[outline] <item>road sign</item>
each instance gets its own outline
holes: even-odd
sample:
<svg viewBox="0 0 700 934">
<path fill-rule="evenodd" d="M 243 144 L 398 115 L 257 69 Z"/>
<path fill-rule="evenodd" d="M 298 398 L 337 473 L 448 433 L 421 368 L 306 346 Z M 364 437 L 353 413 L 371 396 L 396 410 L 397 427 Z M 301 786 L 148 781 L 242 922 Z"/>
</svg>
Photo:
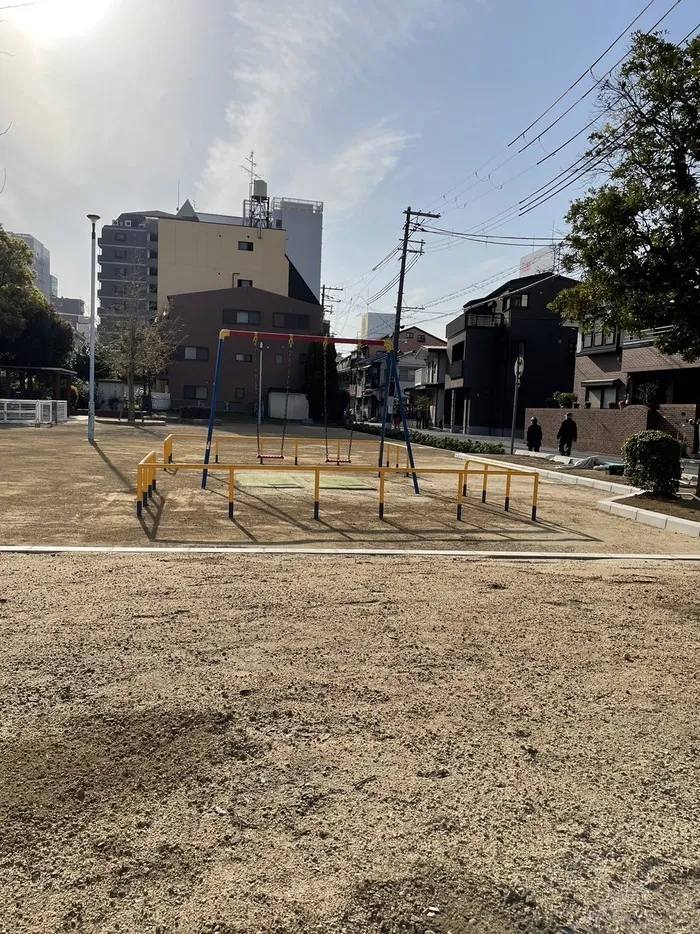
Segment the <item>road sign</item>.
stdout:
<svg viewBox="0 0 700 934">
<path fill-rule="evenodd" d="M 524 369 L 524 358 L 520 356 L 516 358 L 514 365 L 514 372 L 517 379 L 520 379 L 523 373 Z"/>
</svg>

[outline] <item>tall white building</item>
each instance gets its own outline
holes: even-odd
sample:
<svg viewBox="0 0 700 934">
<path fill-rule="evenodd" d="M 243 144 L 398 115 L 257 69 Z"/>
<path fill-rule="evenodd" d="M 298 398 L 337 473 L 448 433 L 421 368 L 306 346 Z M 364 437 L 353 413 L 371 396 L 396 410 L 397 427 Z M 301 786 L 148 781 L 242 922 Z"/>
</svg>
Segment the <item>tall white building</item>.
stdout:
<svg viewBox="0 0 700 934">
<path fill-rule="evenodd" d="M 395 318 L 393 314 L 389 314 L 372 312 L 366 312 L 361 316 L 360 333 L 360 339 L 376 340 L 380 340 L 393 334 Z"/>
<path fill-rule="evenodd" d="M 39 241 L 32 235 L 24 233 L 16 233 L 8 232 L 10 236 L 20 239 L 28 245 L 33 252 L 34 258 L 32 265 L 35 275 L 35 283 L 40 292 L 49 300 L 51 299 L 50 251 Z"/>
<path fill-rule="evenodd" d="M 285 198 L 273 198 L 271 208 L 272 223 L 274 227 L 284 229 L 286 233 L 286 249 L 287 255 L 318 300 L 320 298 L 321 286 L 322 235 L 323 225 L 323 203 Z"/>
</svg>

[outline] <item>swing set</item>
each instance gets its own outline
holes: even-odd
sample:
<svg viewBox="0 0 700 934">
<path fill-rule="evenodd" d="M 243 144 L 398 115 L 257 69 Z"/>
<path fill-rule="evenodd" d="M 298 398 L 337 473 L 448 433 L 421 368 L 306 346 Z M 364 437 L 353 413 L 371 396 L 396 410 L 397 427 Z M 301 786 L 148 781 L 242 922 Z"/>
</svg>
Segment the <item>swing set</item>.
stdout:
<svg viewBox="0 0 700 934">
<path fill-rule="evenodd" d="M 334 338 L 327 336 L 288 334 L 222 329 L 219 334 L 209 422 L 205 450 L 201 486 L 206 488 L 215 418 L 218 390 L 223 358 L 224 341 L 231 336 L 252 338 L 255 367 L 255 381 L 260 406 L 262 400 L 260 359 L 262 355 L 262 340 L 277 341 L 287 341 L 287 373 L 283 421 L 279 453 L 265 453 L 261 444 L 260 425 L 260 414 L 256 420 L 257 458 L 261 466 L 267 461 L 283 461 L 288 417 L 292 355 L 295 342 L 323 344 L 323 409 L 325 452 L 325 464 L 352 465 L 352 450 L 354 423 L 351 427 L 346 457 L 341 457 L 339 448 L 333 457 L 330 452 L 328 433 L 328 386 L 327 361 L 329 344 L 346 344 L 383 347 L 386 353 L 387 364 L 386 368 L 378 462 L 380 468 L 383 464 L 390 386 L 393 379 L 415 493 L 420 493 L 401 389 L 396 356 L 391 340 L 365 340 Z"/>
</svg>

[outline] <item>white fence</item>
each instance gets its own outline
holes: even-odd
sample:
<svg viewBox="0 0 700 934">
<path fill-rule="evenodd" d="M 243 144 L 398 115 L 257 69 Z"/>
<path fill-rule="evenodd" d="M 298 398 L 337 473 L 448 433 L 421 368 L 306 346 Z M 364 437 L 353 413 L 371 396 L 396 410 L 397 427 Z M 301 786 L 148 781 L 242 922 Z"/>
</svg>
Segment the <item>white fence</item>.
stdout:
<svg viewBox="0 0 700 934">
<path fill-rule="evenodd" d="M 0 399 L 0 423 L 21 424 L 31 424 L 36 425 L 66 422 L 68 418 L 67 401 L 40 400 Z"/>
</svg>

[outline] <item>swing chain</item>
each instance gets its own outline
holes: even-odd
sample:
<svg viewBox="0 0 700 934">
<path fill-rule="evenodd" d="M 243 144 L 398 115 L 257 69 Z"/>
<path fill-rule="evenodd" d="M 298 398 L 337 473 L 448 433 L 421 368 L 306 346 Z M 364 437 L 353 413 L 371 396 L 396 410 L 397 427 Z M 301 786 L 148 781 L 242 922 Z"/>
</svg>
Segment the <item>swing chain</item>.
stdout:
<svg viewBox="0 0 700 934">
<path fill-rule="evenodd" d="M 324 337 L 323 346 L 323 409 L 324 425 L 325 447 L 325 453 L 326 463 L 329 459 L 328 419 L 327 394 L 327 350 L 328 342 L 327 337 Z"/>
<path fill-rule="evenodd" d="M 254 382 L 254 388 L 257 394 L 256 401 L 254 408 L 258 408 L 258 401 L 261 400 L 261 394 L 259 391 L 259 381 L 260 377 L 259 366 L 258 332 L 254 332 L 253 337 Z M 256 425 L 257 455 L 258 460 L 262 463 L 260 443 L 260 413 L 256 411 L 255 421 Z"/>
<path fill-rule="evenodd" d="M 287 377 L 285 399 L 284 418 L 282 432 L 280 456 L 284 458 L 284 449 L 287 426 L 288 410 L 288 404 L 290 391 L 292 352 L 293 352 L 294 336 L 290 333 L 288 343 Z"/>
</svg>

